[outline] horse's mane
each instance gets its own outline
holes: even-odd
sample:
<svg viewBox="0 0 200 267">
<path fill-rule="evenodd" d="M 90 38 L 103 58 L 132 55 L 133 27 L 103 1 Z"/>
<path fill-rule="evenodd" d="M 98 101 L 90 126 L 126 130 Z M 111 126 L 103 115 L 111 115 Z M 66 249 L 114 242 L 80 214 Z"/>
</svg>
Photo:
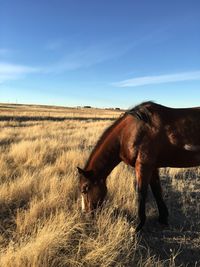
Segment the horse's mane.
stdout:
<svg viewBox="0 0 200 267">
<path fill-rule="evenodd" d="M 86 163 L 85 168 L 87 167 L 90 161 L 93 157 L 96 152 L 96 149 L 102 145 L 104 141 L 109 135 L 112 131 L 127 115 L 131 115 L 135 117 L 139 120 L 146 122 L 144 123 L 149 123 L 150 121 L 150 114 L 147 107 L 150 105 L 154 104 L 154 102 L 150 101 L 146 102 L 144 102 L 139 105 L 135 106 L 135 107 L 128 110 L 123 114 L 111 125 L 106 129 L 100 137 L 93 149 Z"/>
<path fill-rule="evenodd" d="M 159 105 L 157 104 L 152 101 L 147 101 L 149 102 L 144 102 L 127 111 L 126 113 L 131 115 L 135 117 L 139 120 L 144 121 L 146 123 L 150 123 L 151 121 L 151 113 L 149 109 L 152 105 L 157 105 L 155 106 Z"/>
<path fill-rule="evenodd" d="M 87 167 L 90 161 L 94 155 L 96 151 L 96 148 L 102 145 L 107 136 L 109 136 L 109 135 L 115 127 L 117 125 L 123 120 L 126 114 L 125 112 L 123 115 L 119 117 L 116 121 L 107 128 L 100 137 L 93 149 L 86 163 L 85 168 Z"/>
<path fill-rule="evenodd" d="M 143 107 L 147 107 L 153 105 L 157 105 L 161 106 L 153 101 L 146 101 L 141 103 L 140 104 L 133 107 L 134 108 L 129 109 L 129 111 L 136 109 L 142 108 Z"/>
</svg>

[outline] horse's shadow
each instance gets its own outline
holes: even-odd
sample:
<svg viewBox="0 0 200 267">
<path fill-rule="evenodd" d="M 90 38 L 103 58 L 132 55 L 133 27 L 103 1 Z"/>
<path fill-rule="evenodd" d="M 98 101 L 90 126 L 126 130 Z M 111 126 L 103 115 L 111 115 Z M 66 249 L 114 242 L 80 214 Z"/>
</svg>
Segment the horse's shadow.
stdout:
<svg viewBox="0 0 200 267">
<path fill-rule="evenodd" d="M 151 256 L 162 262 L 162 266 L 200 266 L 200 253 L 199 249 L 200 245 L 200 223 L 199 212 L 197 208 L 198 203 L 188 203 L 188 207 L 183 198 L 184 193 L 175 189 L 169 177 L 165 178 L 163 188 L 164 189 L 165 201 L 169 210 L 169 227 L 164 227 L 158 223 L 158 214 L 155 202 L 151 193 L 149 191 L 146 210 L 147 210 L 147 219 L 145 225 L 139 234 L 135 234 L 135 238 L 138 238 L 139 243 L 138 250 L 138 255 L 144 259 Z M 135 217 L 127 210 L 118 210 L 116 209 L 113 214 L 115 218 L 119 215 L 125 217 L 128 222 L 134 224 L 136 221 Z M 195 192 L 187 192 L 189 198 L 199 201 L 199 195 L 198 190 Z M 137 263 L 134 261 L 133 266 Z"/>
</svg>

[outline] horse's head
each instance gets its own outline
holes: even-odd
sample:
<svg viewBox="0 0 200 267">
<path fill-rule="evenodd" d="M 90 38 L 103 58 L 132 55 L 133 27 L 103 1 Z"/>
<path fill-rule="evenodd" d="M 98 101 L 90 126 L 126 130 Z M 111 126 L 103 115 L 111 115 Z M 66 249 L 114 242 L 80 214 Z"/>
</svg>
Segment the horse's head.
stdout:
<svg viewBox="0 0 200 267">
<path fill-rule="evenodd" d="M 86 171 L 78 167 L 79 179 L 79 184 L 81 195 L 81 197 L 82 211 L 89 212 L 90 212 L 94 211 L 97 207 L 101 206 L 106 195 L 107 191 L 106 183 L 104 179 L 100 179 L 94 175 L 93 171 Z"/>
</svg>

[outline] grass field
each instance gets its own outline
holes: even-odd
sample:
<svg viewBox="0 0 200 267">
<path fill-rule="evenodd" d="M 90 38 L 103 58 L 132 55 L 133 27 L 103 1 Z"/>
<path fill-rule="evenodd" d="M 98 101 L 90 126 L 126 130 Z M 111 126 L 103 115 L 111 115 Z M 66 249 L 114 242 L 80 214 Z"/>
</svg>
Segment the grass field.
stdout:
<svg viewBox="0 0 200 267">
<path fill-rule="evenodd" d="M 106 204 L 93 221 L 83 217 L 80 211 L 80 198 L 76 170 L 76 166 L 83 167 L 86 160 L 100 135 L 114 120 L 120 116 L 122 111 L 94 109 L 73 109 L 61 107 L 53 107 L 4 104 L 0 104 L 0 238 L 0 266 L 9 267 L 78 266 L 115 266 L 200 266 L 200 168 L 188 169 L 160 169 L 164 197 L 170 213 L 170 228 L 163 228 L 158 224 L 156 205 L 149 190 L 147 209 L 147 221 L 143 231 L 137 235 L 133 234 L 136 224 L 136 195 L 133 184 L 134 180 L 134 170 L 122 163 L 113 170 L 107 181 L 109 191 Z M 114 210 L 121 211 L 114 217 Z"/>
</svg>

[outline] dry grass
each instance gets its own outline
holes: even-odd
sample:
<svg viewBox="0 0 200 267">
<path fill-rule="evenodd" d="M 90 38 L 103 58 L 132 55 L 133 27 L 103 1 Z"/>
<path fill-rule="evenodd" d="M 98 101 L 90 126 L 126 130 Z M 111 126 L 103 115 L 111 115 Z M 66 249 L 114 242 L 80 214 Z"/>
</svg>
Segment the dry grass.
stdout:
<svg viewBox="0 0 200 267">
<path fill-rule="evenodd" d="M 136 195 L 133 187 L 134 171 L 122 163 L 115 169 L 107 180 L 109 189 L 108 200 L 103 210 L 99 211 L 95 220 L 91 221 L 87 218 L 83 218 L 80 213 L 79 193 L 77 189 L 76 166 L 83 166 L 91 150 L 99 136 L 112 121 L 105 118 L 117 118 L 121 112 L 111 111 L 95 110 L 78 110 L 72 112 L 71 109 L 30 106 L 2 105 L 0 112 L 0 184 L 0 266 L 6 267 L 25 266 L 106 266 L 155 266 L 159 267 L 168 266 L 200 266 L 200 169 L 187 170 L 175 169 L 161 169 L 161 174 L 165 198 L 170 212 L 170 228 L 162 229 L 157 222 L 157 213 L 155 205 L 150 192 L 147 207 L 148 220 L 141 235 L 134 235 L 136 212 Z M 6 120 L 12 111 L 12 121 Z M 59 121 L 58 117 L 64 119 Z"/>
<path fill-rule="evenodd" d="M 0 104 L 0 120 L 3 116 L 6 118 L 13 118 L 20 121 L 25 121 L 30 119 L 35 120 L 39 119 L 40 120 L 55 120 L 62 121 L 65 119 L 74 119 L 72 120 L 78 119 L 78 120 L 87 118 L 104 119 L 108 118 L 112 119 L 117 117 L 123 111 L 111 109 L 82 108 L 81 107 L 73 108 L 62 107 L 48 106 L 27 105 L 5 104 Z"/>
</svg>

